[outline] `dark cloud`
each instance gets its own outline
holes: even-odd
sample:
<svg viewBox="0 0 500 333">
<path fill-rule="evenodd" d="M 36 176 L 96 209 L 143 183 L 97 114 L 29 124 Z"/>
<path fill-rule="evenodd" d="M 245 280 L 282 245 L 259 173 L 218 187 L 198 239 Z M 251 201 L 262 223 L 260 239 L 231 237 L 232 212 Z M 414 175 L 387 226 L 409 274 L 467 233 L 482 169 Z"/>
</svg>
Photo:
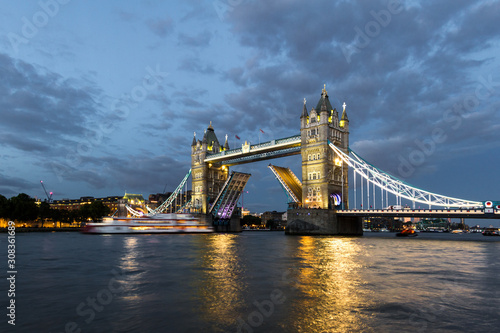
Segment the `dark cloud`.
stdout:
<svg viewBox="0 0 500 333">
<path fill-rule="evenodd" d="M 37 183 L 33 182 L 17 177 L 11 177 L 4 175 L 0 173 L 0 194 L 8 198 L 16 195 L 21 192 L 26 192 L 34 189 L 38 186 L 41 186 Z"/>
<path fill-rule="evenodd" d="M 152 32 L 160 37 L 164 38 L 170 34 L 174 31 L 174 22 L 172 18 L 166 18 L 162 19 L 152 19 L 146 22 L 146 23 L 148 27 Z"/>
<path fill-rule="evenodd" d="M 52 150 L 61 145 L 74 143 L 74 138 L 82 136 L 86 133 L 89 119 L 97 116 L 99 112 L 98 102 L 96 100 L 100 95 L 100 91 L 94 87 L 87 86 L 74 80 L 65 79 L 56 73 L 50 72 L 19 60 L 15 60 L 4 54 L 0 54 L 0 104 L 0 111 L 2 120 L 0 124 L 2 143 L 20 150 L 30 152 L 46 152 Z"/>
<path fill-rule="evenodd" d="M 450 128 L 451 122 L 444 119 L 455 103 L 468 103 L 478 84 L 477 73 L 491 58 L 478 57 L 476 51 L 484 50 L 497 43 L 500 30 L 495 15 L 499 8 L 497 2 L 448 1 L 411 6 L 403 2 L 400 13 L 392 14 L 374 37 L 368 37 L 369 41 L 350 55 L 350 63 L 341 48 L 343 44 L 361 43 L 361 38 L 356 39 L 357 28 L 363 30 L 377 22 L 375 16 L 388 12 L 387 1 L 355 2 L 323 2 L 307 7 L 300 1 L 281 1 L 263 4 L 247 0 L 225 16 L 241 44 L 251 48 L 260 59 L 250 68 L 244 65 L 226 71 L 223 77 L 240 87 L 239 92 L 226 95 L 226 102 L 233 110 L 245 110 L 244 123 L 246 128 L 257 128 L 275 119 L 272 128 L 277 133 L 287 133 L 286 128 L 298 128 L 298 118 L 301 108 L 300 97 L 308 97 L 308 109 L 315 105 L 323 83 L 326 83 L 332 103 L 337 109 L 346 100 L 351 121 L 352 145 L 390 171 L 398 171 L 394 161 L 400 155 L 407 158 L 409 153 L 418 148 L 417 142 L 427 139 L 435 128 L 442 129 L 447 137 L 446 143 L 440 143 L 426 165 L 430 166 L 440 160 L 439 153 L 453 146 L 473 146 L 485 138 L 486 133 L 492 133 L 499 116 L 486 111 L 499 99 L 496 93 L 478 103 L 473 112 L 474 117 L 455 115 L 463 121 L 459 129 Z M 392 156 L 392 161 L 381 156 Z M 279 112 L 280 108 L 286 109 L 286 113 Z M 488 134 L 489 141 L 494 138 Z"/>
<path fill-rule="evenodd" d="M 179 44 L 182 46 L 195 47 L 195 48 L 202 47 L 206 47 L 210 45 L 210 42 L 212 38 L 212 33 L 206 30 L 194 36 L 191 36 L 184 33 L 180 33 L 178 37 Z"/>
<path fill-rule="evenodd" d="M 183 59 L 178 67 L 178 69 L 190 72 L 191 72 L 208 75 L 206 74 L 212 74 L 216 73 L 216 70 L 213 64 L 203 64 L 201 60 L 199 58 L 193 57 L 187 57 Z"/>
</svg>

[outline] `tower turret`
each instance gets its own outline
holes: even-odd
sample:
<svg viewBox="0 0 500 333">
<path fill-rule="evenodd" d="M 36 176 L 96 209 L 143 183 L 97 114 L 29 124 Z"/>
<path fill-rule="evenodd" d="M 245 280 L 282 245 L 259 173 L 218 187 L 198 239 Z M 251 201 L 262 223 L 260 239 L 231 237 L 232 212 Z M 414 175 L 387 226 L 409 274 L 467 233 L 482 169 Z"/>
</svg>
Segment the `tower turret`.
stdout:
<svg viewBox="0 0 500 333">
<path fill-rule="evenodd" d="M 196 146 L 197 141 L 196 140 L 196 132 L 194 132 L 194 136 L 193 139 L 191 147 L 192 146 Z"/>
<path fill-rule="evenodd" d="M 204 134 L 202 141 L 202 150 L 206 152 L 207 150 L 207 143 L 208 145 L 207 136 L 207 132 L 205 129 Z"/>
<path fill-rule="evenodd" d="M 192 211 L 206 214 L 209 206 L 217 196 L 227 178 L 228 172 L 228 167 L 222 167 L 221 163 L 213 163 L 205 162 L 205 159 L 212 154 L 221 152 L 221 147 L 218 140 L 211 122 L 205 132 L 201 141 L 194 138 L 192 143 L 196 145 L 192 150 L 192 162 L 191 166 L 192 172 Z M 225 146 L 229 149 L 226 135 L 226 141 Z"/>
<path fill-rule="evenodd" d="M 346 149 L 349 147 L 349 120 L 347 114 L 346 108 L 346 104 L 344 101 L 343 105 L 343 109 L 342 116 L 340 122 L 340 126 L 343 130 L 344 128 L 343 148 Z"/>
<path fill-rule="evenodd" d="M 328 97 L 324 98 L 321 106 L 320 113 L 320 123 L 327 123 L 328 121 L 328 107 L 326 103 L 327 99 L 327 98 Z"/>
<path fill-rule="evenodd" d="M 303 110 L 300 118 L 301 122 L 301 128 L 302 128 L 306 127 L 308 121 L 308 117 L 309 117 L 306 105 L 306 99 L 304 98 Z"/>
</svg>

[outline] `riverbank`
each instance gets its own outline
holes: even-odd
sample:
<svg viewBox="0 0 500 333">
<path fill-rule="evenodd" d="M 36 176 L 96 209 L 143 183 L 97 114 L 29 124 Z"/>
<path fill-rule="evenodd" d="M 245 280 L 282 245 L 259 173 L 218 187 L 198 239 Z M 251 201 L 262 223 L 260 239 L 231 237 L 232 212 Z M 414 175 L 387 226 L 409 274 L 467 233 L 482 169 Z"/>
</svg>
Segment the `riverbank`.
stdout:
<svg viewBox="0 0 500 333">
<path fill-rule="evenodd" d="M 59 228 L 55 227 L 48 227 L 44 228 L 34 227 L 20 227 L 15 229 L 16 235 L 17 233 L 30 232 L 66 232 L 70 231 L 72 232 L 76 232 L 80 231 L 80 227 L 63 227 Z M 6 228 L 0 228 L 0 233 L 5 233 L 9 230 Z"/>
</svg>

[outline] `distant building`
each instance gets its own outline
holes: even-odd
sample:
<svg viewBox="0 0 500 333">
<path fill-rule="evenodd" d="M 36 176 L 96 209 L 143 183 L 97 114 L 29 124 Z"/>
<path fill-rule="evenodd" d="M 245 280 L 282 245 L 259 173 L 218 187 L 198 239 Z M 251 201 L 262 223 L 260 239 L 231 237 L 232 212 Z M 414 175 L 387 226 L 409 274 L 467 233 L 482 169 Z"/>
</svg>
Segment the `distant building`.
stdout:
<svg viewBox="0 0 500 333">
<path fill-rule="evenodd" d="M 149 206 L 151 208 L 155 208 L 161 205 L 164 201 L 168 199 L 171 194 L 172 193 L 157 193 L 155 194 L 150 194 L 148 198 Z"/>
<path fill-rule="evenodd" d="M 146 206 L 146 202 L 142 194 L 139 194 L 125 193 L 125 195 L 120 201 L 121 205 L 119 205 L 118 216 L 131 216 L 130 212 L 125 212 L 128 210 L 122 206 L 128 205 L 127 206 L 131 209 L 137 212 L 144 213 L 142 214 L 147 214 L 148 212 Z"/>
<path fill-rule="evenodd" d="M 63 210 L 78 210 L 82 205 L 86 205 L 95 202 L 100 202 L 109 208 L 112 214 L 118 211 L 117 216 L 126 216 L 128 212 L 126 210 L 125 205 L 127 205 L 135 210 L 145 213 L 147 213 L 146 202 L 141 194 L 137 194 L 125 193 L 125 196 L 111 196 L 100 198 L 95 198 L 91 196 L 85 196 L 78 199 L 69 199 L 55 200 L 50 203 L 51 208 Z"/>
<path fill-rule="evenodd" d="M 261 223 L 265 225 L 267 222 L 268 221 L 275 221 L 281 224 L 283 223 L 283 219 L 282 219 L 284 212 L 279 212 L 275 211 L 269 212 L 271 211 L 267 211 L 263 213 L 261 217 Z"/>
<path fill-rule="evenodd" d="M 398 218 L 378 217 L 368 217 L 370 218 L 365 218 L 363 222 L 363 228 L 365 229 L 378 230 L 385 228 L 389 230 L 399 230 L 403 228 L 403 224 L 404 222 Z"/>
<path fill-rule="evenodd" d="M 440 218 L 432 219 L 427 219 L 425 218 L 416 223 L 416 228 L 420 230 L 443 229 L 441 230 L 448 229 L 450 225 L 450 223 L 448 220 Z"/>
<path fill-rule="evenodd" d="M 69 199 L 55 200 L 50 203 L 51 208 L 55 209 L 68 210 L 77 210 L 83 205 L 90 204 L 94 202 L 101 202 L 111 210 L 111 212 L 115 212 L 118 208 L 118 201 L 123 197 L 119 196 L 110 196 L 102 198 L 95 198 L 91 196 L 86 196 L 79 199 Z"/>
</svg>

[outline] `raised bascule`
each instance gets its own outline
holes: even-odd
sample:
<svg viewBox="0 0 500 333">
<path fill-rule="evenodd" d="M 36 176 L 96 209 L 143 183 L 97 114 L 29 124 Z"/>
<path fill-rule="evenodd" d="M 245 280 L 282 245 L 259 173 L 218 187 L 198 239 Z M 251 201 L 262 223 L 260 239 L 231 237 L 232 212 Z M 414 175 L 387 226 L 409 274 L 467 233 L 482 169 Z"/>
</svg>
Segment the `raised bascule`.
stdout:
<svg viewBox="0 0 500 333">
<path fill-rule="evenodd" d="M 344 102 L 341 114 L 332 106 L 324 85 L 319 100 L 315 107 L 308 111 L 305 98 L 300 119 L 300 135 L 277 139 L 253 145 L 246 142 L 236 149 L 229 149 L 227 134 L 223 146 L 219 142 L 211 122 L 200 140 L 194 135 L 191 147 L 191 169 L 169 199 L 152 213 L 163 211 L 178 197 L 190 176 L 192 180 L 190 211 L 213 224 L 217 231 L 241 231 L 237 202 L 251 174 L 229 171 L 230 166 L 300 154 L 302 158 L 302 181 L 288 168 L 271 165 L 269 167 L 286 193 L 289 202 L 287 234 L 351 235 L 362 235 L 362 217 L 371 216 L 409 217 L 423 216 L 493 218 L 500 218 L 500 203 L 491 201 L 482 202 L 458 199 L 429 192 L 410 185 L 368 163 L 349 148 L 349 120 Z M 353 176 L 353 187 L 354 209 L 349 208 L 349 167 Z M 402 198 L 413 203 L 413 209 L 401 209 Z M 359 177 L 361 209 L 358 209 L 356 178 Z M 377 195 L 383 209 L 366 209 L 375 205 Z M 428 205 L 429 209 L 415 209 L 416 203 Z M 395 196 L 395 205 L 389 205 L 389 195 Z M 367 197 L 366 206 L 363 191 L 365 184 Z M 443 207 L 433 211 L 432 206 Z"/>
</svg>

